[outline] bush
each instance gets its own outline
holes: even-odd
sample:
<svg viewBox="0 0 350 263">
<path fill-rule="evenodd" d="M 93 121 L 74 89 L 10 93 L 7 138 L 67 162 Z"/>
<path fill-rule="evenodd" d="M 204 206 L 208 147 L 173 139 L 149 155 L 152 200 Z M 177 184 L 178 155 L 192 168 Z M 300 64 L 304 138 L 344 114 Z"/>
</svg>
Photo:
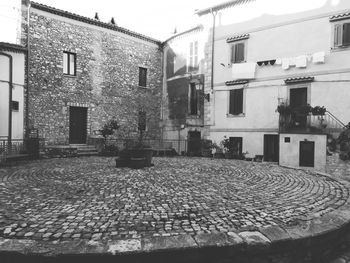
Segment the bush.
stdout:
<svg viewBox="0 0 350 263">
<path fill-rule="evenodd" d="M 111 135 L 113 134 L 115 130 L 118 130 L 120 126 L 118 124 L 117 120 L 113 119 L 111 119 L 105 124 L 104 125 L 102 129 L 100 130 L 103 137 L 105 138 L 109 135 Z"/>
</svg>

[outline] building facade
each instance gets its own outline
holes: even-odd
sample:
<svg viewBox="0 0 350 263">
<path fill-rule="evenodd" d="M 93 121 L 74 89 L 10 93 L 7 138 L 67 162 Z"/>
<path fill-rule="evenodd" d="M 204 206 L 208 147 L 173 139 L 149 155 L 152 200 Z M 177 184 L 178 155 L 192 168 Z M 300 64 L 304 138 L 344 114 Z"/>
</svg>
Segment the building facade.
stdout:
<svg viewBox="0 0 350 263">
<path fill-rule="evenodd" d="M 20 45 L 0 42 L 0 117 L 0 139 L 6 140 L 10 137 L 12 139 L 23 139 L 24 135 L 25 117 L 24 119 L 25 111 L 25 63 L 26 49 Z"/>
<path fill-rule="evenodd" d="M 275 4 L 267 6 L 264 0 L 230 1 L 229 2 L 196 12 L 212 34 L 213 28 L 209 22 L 215 15 L 216 20 L 214 46 L 212 98 L 208 104 L 209 117 L 204 125 L 210 125 L 209 138 L 219 143 L 226 135 L 236 146 L 236 150 L 249 156 L 263 155 L 265 160 L 278 161 L 280 154 L 280 134 L 288 131 L 281 131 L 280 115 L 277 109 L 279 105 L 300 106 L 324 106 L 327 110 L 325 120 L 320 125 L 327 126 L 335 131 L 350 121 L 349 87 L 350 75 L 350 30 L 349 1 L 321 1 L 317 3 L 301 5 L 295 10 L 292 1 L 269 1 Z M 211 56 L 206 56 L 205 79 L 211 79 Z M 295 121 L 298 126 L 303 122 L 317 122 L 316 117 L 307 117 L 308 119 Z M 311 133 L 306 129 L 300 129 L 291 134 Z M 325 162 L 325 152 L 319 151 L 322 155 Z M 302 138 L 296 136 L 298 142 Z"/>
<path fill-rule="evenodd" d="M 162 84 L 162 61 L 161 42 L 112 24 L 80 16 L 40 4 L 23 1 L 23 25 L 22 44 L 28 47 L 28 127 L 37 129 L 40 137 L 45 139 L 47 144 L 84 144 L 109 120 L 113 118 L 117 120 L 120 126 L 118 133 L 118 138 L 132 137 L 137 135 L 138 111 L 145 111 L 147 118 L 147 134 L 149 138 L 157 138 L 161 135 L 159 126 Z"/>
<path fill-rule="evenodd" d="M 163 69 L 164 75 L 163 83 L 162 118 L 163 139 L 168 140 L 186 140 L 193 141 L 182 145 L 181 149 L 177 149 L 178 153 L 184 151 L 192 155 L 199 155 L 198 141 L 204 137 L 208 130 L 205 124 L 205 103 L 210 99 L 205 92 L 204 63 L 205 59 L 204 54 L 206 39 L 205 41 L 206 34 L 204 34 L 202 26 L 198 26 L 173 36 L 166 41 L 163 48 L 164 60 L 164 65 Z"/>
</svg>

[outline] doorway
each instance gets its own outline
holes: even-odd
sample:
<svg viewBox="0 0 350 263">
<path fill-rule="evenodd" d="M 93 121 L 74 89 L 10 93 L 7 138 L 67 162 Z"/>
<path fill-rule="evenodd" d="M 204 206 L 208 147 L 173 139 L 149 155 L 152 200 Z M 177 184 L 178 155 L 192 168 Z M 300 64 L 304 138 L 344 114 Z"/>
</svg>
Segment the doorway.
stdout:
<svg viewBox="0 0 350 263">
<path fill-rule="evenodd" d="M 279 135 L 266 135 L 265 133 L 264 138 L 264 161 L 273 162 L 278 162 L 279 160 Z"/>
<path fill-rule="evenodd" d="M 298 109 L 302 107 L 307 105 L 307 88 L 305 87 L 303 88 L 294 88 L 290 89 L 290 105 L 293 110 Z M 295 115 L 293 119 L 294 119 L 296 126 L 302 127 L 306 127 L 307 119 L 307 118 L 306 114 L 300 113 L 299 114 L 297 110 L 294 115 Z"/>
<path fill-rule="evenodd" d="M 70 112 L 69 117 L 70 117 L 69 122 L 69 143 L 72 144 L 85 144 L 86 142 L 87 130 L 87 108 L 83 107 L 72 107 L 72 105 L 69 109 Z"/>
<path fill-rule="evenodd" d="M 308 167 L 314 167 L 314 163 L 315 155 L 314 157 L 315 151 L 315 147 L 314 142 L 306 141 L 300 141 L 299 161 L 299 166 Z"/>
<path fill-rule="evenodd" d="M 200 156 L 201 154 L 201 132 L 197 131 L 189 131 L 188 134 L 188 155 L 193 156 Z"/>
</svg>

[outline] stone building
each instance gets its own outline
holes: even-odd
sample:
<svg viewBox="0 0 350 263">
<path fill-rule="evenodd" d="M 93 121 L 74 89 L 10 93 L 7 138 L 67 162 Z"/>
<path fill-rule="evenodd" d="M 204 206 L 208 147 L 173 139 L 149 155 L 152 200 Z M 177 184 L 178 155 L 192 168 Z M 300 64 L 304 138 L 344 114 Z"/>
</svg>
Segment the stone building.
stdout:
<svg viewBox="0 0 350 263">
<path fill-rule="evenodd" d="M 40 137 L 44 138 L 48 144 L 85 144 L 90 136 L 100 129 L 110 118 L 114 118 L 120 123 L 119 138 L 132 137 L 137 133 L 138 112 L 142 110 L 147 112 L 147 137 L 152 138 L 158 138 L 160 134 L 159 124 L 162 86 L 162 56 L 161 43 L 156 40 L 128 30 L 111 23 L 106 23 L 29 1 L 22 1 L 23 20 L 22 44 L 28 47 L 28 128 L 38 129 Z"/>
<path fill-rule="evenodd" d="M 165 41 L 163 50 L 164 58 L 164 67 L 162 120 L 163 138 L 168 141 L 177 140 L 185 141 L 189 139 L 190 143 L 175 144 L 175 147 L 179 153 L 183 151 L 193 154 L 199 154 L 197 145 L 200 139 L 204 136 L 206 129 L 204 122 L 204 105 L 208 98 L 204 92 L 204 57 L 205 41 L 202 26 L 198 26 L 184 32 L 174 35 Z"/>
</svg>

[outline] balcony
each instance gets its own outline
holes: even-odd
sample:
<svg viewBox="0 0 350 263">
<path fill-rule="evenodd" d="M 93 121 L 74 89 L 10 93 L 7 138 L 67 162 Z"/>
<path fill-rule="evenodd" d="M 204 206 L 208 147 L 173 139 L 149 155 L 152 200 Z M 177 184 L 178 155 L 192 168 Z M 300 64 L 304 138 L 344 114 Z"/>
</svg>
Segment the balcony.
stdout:
<svg viewBox="0 0 350 263">
<path fill-rule="evenodd" d="M 290 105 L 282 104 L 278 106 L 277 110 L 279 113 L 279 132 L 284 133 L 302 133 L 325 134 L 329 134 L 340 133 L 344 129 L 345 125 L 337 118 L 324 107 L 317 106 L 312 108 L 310 105 L 306 105 L 292 108 Z"/>
</svg>

